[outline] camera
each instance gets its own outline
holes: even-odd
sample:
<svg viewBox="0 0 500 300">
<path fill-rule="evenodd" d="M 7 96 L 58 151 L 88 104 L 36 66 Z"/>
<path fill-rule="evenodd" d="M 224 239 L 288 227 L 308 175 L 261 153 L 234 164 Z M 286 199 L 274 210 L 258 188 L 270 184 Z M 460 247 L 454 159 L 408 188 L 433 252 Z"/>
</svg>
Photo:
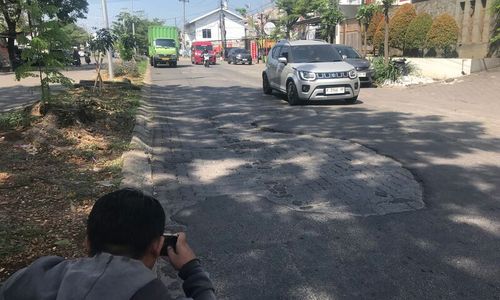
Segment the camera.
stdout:
<svg viewBox="0 0 500 300">
<path fill-rule="evenodd" d="M 162 247 L 160 253 L 161 256 L 168 256 L 168 254 L 167 247 L 170 246 L 176 251 L 176 245 L 178 237 L 178 234 L 166 233 L 163 234 L 163 235 L 165 239 Z"/>
</svg>

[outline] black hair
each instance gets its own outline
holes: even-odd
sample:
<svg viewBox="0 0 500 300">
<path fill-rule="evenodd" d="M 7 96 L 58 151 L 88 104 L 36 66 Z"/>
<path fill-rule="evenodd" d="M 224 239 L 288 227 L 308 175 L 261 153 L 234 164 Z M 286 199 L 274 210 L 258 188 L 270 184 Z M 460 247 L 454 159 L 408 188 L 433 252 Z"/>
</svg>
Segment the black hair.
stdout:
<svg viewBox="0 0 500 300">
<path fill-rule="evenodd" d="M 91 210 L 87 223 L 87 236 L 90 246 L 90 255 L 93 256 L 101 252 L 107 252 L 116 255 L 121 255 L 130 257 L 135 259 L 139 259 L 144 256 L 148 247 L 154 239 L 163 235 L 165 223 L 165 214 L 163 209 L 158 200 L 137 190 L 129 188 L 125 188 L 107 194 L 98 199 Z"/>
</svg>

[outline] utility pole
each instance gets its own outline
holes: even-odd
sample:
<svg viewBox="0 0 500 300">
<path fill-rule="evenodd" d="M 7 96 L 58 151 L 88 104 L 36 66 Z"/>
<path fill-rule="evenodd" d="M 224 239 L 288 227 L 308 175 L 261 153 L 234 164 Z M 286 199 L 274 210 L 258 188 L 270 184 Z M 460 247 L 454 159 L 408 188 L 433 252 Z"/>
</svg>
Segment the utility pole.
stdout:
<svg viewBox="0 0 500 300">
<path fill-rule="evenodd" d="M 221 35 L 222 53 L 223 55 L 221 56 L 225 56 L 226 42 L 226 34 L 225 23 L 224 6 L 224 0 L 221 0 L 220 3 L 220 21 Z"/>
<path fill-rule="evenodd" d="M 180 0 L 178 1 L 183 2 L 183 18 L 182 35 L 182 43 L 183 53 L 186 53 L 185 33 L 186 15 L 186 2 L 189 2 L 189 0 Z"/>
<path fill-rule="evenodd" d="M 131 10 L 132 16 L 132 34 L 134 38 L 134 54 L 137 54 L 137 49 L 135 39 L 135 17 L 134 6 L 134 2 L 135 1 L 131 0 L 131 6 L 132 12 Z"/>
<path fill-rule="evenodd" d="M 108 69 L 109 75 L 109 79 L 112 80 L 114 79 L 113 69 L 112 56 L 111 49 L 107 49 Z M 107 9 L 107 5 L 106 0 L 102 0 L 102 6 L 104 21 L 105 28 L 109 30 L 109 25 Z"/>
</svg>

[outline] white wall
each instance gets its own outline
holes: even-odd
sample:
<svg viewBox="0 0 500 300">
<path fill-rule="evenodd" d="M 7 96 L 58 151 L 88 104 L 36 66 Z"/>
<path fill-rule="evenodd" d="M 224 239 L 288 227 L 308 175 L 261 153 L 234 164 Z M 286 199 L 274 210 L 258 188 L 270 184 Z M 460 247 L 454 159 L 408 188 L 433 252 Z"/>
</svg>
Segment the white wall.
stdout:
<svg viewBox="0 0 500 300">
<path fill-rule="evenodd" d="M 219 22 L 219 13 L 217 12 L 197 21 L 186 28 L 186 41 L 189 41 L 191 43 L 194 41 L 216 41 L 221 40 L 221 36 Z M 245 28 L 240 19 L 226 12 L 225 14 L 226 40 L 238 39 L 242 39 L 245 34 Z M 211 29 L 211 38 L 203 38 L 202 29 Z"/>
<path fill-rule="evenodd" d="M 458 59 L 436 58 L 407 58 L 407 61 L 411 63 L 417 70 L 417 72 L 423 76 L 441 80 L 459 77 L 473 73 L 482 71 L 497 67 L 500 67 L 500 58 L 472 59 Z"/>
</svg>

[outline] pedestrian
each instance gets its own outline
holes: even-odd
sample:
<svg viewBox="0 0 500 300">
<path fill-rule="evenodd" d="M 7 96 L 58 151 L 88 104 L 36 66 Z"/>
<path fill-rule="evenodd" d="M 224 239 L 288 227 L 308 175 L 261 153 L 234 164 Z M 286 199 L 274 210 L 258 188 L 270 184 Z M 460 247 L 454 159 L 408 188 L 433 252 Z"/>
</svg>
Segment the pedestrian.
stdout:
<svg viewBox="0 0 500 300">
<path fill-rule="evenodd" d="M 104 195 L 96 201 L 88 217 L 86 235 L 86 246 L 90 257 L 73 259 L 65 259 L 61 257 L 49 256 L 40 258 L 27 267 L 18 271 L 9 278 L 0 289 L 0 300 L 45 299 L 106 299 L 110 300 L 127 299 L 170 299 L 166 287 L 156 276 L 152 269 L 164 245 L 165 214 L 158 200 L 137 190 L 126 188 Z M 179 273 L 180 278 L 184 280 L 183 287 L 186 296 L 195 299 L 215 299 L 214 288 L 207 274 L 202 268 L 199 261 L 189 246 L 184 233 L 179 233 L 175 248 L 168 246 L 168 260 Z"/>
</svg>

